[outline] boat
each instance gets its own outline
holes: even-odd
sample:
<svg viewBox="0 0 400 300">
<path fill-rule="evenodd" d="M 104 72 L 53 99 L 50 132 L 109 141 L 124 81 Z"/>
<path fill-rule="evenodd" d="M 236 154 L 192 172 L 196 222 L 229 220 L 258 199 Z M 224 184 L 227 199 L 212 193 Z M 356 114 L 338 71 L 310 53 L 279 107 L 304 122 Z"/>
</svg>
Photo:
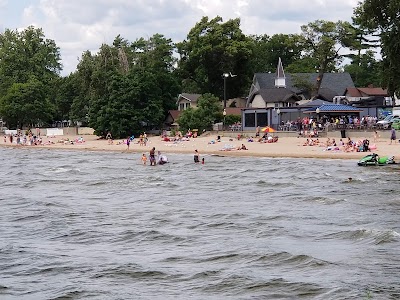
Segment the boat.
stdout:
<svg viewBox="0 0 400 300">
<path fill-rule="evenodd" d="M 367 155 L 358 161 L 358 165 L 361 166 L 381 166 L 395 164 L 397 163 L 394 160 L 394 156 L 385 156 L 379 157 L 379 155 L 375 153 L 372 153 Z"/>
</svg>

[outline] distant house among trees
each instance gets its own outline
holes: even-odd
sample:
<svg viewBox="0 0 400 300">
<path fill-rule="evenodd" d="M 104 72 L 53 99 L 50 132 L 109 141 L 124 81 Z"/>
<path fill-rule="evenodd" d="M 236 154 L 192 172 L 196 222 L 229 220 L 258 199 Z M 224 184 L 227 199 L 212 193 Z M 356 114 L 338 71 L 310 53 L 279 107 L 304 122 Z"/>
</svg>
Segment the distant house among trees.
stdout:
<svg viewBox="0 0 400 300">
<path fill-rule="evenodd" d="M 202 95 L 198 94 L 183 93 L 178 96 L 177 103 L 178 110 L 181 111 L 187 110 L 189 108 L 196 108 L 197 106 L 197 101 L 200 97 Z"/>
</svg>

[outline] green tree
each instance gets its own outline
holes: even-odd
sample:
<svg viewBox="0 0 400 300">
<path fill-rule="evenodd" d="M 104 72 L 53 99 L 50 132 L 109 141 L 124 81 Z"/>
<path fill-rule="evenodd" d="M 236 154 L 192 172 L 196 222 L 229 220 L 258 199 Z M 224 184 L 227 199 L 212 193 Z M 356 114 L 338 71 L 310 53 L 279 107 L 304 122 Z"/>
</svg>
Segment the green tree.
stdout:
<svg viewBox="0 0 400 300">
<path fill-rule="evenodd" d="M 316 64 L 315 69 L 318 73 L 318 78 L 313 91 L 313 95 L 316 95 L 321 85 L 324 73 L 327 72 L 335 71 L 337 67 L 342 60 L 343 56 L 339 53 L 342 47 L 348 47 L 350 43 L 352 35 L 350 23 L 340 21 L 336 22 L 317 20 L 301 27 L 305 50 L 305 57 L 312 57 Z"/>
<path fill-rule="evenodd" d="M 242 121 L 242 117 L 238 115 L 227 115 L 225 119 L 225 125 L 232 125 L 238 122 L 241 122 Z"/>
<path fill-rule="evenodd" d="M 68 120 L 72 119 L 71 116 L 71 109 L 74 99 L 78 98 L 79 92 L 77 79 L 76 73 L 73 73 L 65 77 L 61 77 L 57 79 L 55 83 L 55 87 L 53 99 L 54 99 L 55 112 L 54 119 L 57 120 Z"/>
<path fill-rule="evenodd" d="M 364 0 L 358 4 L 354 12 L 355 15 L 354 22 L 362 28 L 367 30 L 371 35 L 379 37 L 381 48 L 383 74 L 382 72 L 383 87 L 387 87 L 390 93 L 392 94 L 400 92 L 400 59 L 399 61 L 400 53 L 400 4 L 399 0 Z"/>
<path fill-rule="evenodd" d="M 38 29 L 31 26 L 22 31 L 6 29 L 0 36 L 0 95 L 2 95 L 0 110 L 3 118 L 8 124 L 10 128 L 17 126 L 31 125 L 50 122 L 52 115 L 55 111 L 54 106 L 55 89 L 61 67 L 59 50 L 54 41 L 50 39 L 46 39 L 42 29 Z"/>
<path fill-rule="evenodd" d="M 165 118 L 167 111 L 176 107 L 175 98 L 181 90 L 175 73 L 174 64 L 176 60 L 173 56 L 174 47 L 171 40 L 157 34 L 146 40 L 142 38 L 130 43 L 119 36 L 115 38 L 113 45 L 102 45 L 98 53 L 94 56 L 87 51 L 83 54 L 75 75 L 76 79 L 74 86 L 77 92 L 71 107 L 71 116 L 77 120 L 88 119 L 90 126 L 94 128 L 97 134 L 104 135 L 108 130 L 116 137 L 122 137 L 148 129 L 159 128 Z"/>
<path fill-rule="evenodd" d="M 382 62 L 377 60 L 373 51 L 369 50 L 364 54 L 354 56 L 352 62 L 344 67 L 344 71 L 350 74 L 354 82 L 355 86 L 360 87 L 365 87 L 371 85 L 381 87 L 382 85 L 382 71 L 381 73 L 382 66 Z"/>
<path fill-rule="evenodd" d="M 263 72 L 275 72 L 279 58 L 281 58 L 285 65 L 288 66 L 297 61 L 301 58 L 301 54 L 303 47 L 300 36 L 296 34 L 276 34 L 270 37 L 268 35 L 254 36 L 249 36 L 253 43 L 251 65 L 254 73 Z"/>
<path fill-rule="evenodd" d="M 85 51 L 82 55 L 80 59 L 77 67 L 77 71 L 69 76 L 67 80 L 67 85 L 71 85 L 71 89 L 73 89 L 73 95 L 70 96 L 73 97 L 69 115 L 71 120 L 86 123 L 89 121 L 90 102 L 91 97 L 95 98 L 95 90 L 93 86 L 95 86 L 95 82 L 92 83 L 93 75 L 96 65 L 96 57 L 91 54 L 90 51 Z"/>
<path fill-rule="evenodd" d="M 21 32 L 14 30 L 6 29 L 3 34 L 0 34 L 0 78 L 3 78 L 0 82 L 0 93 L 5 92 L 9 87 L 15 83 L 26 83 L 33 75 L 44 84 L 44 88 L 48 89 L 52 88 L 52 81 L 57 78 L 61 68 L 59 49 L 53 40 L 45 39 L 42 29 L 38 29 L 31 26 Z"/>
<path fill-rule="evenodd" d="M 51 104 L 46 97 L 45 87 L 44 87 L 43 83 L 32 77 L 25 83 L 15 83 L 9 88 L 4 96 L 0 100 L 0 113 L 11 129 L 12 128 L 21 128 L 24 126 L 28 126 L 33 127 L 51 121 L 54 107 Z"/>
<path fill-rule="evenodd" d="M 243 34 L 240 28 L 240 19 L 232 19 L 224 23 L 220 16 L 210 20 L 204 16 L 190 31 L 186 40 L 177 44 L 177 50 L 180 55 L 180 59 L 178 63 L 180 78 L 182 78 L 182 84 L 186 92 L 193 92 L 202 94 L 207 93 L 218 95 L 222 100 L 224 92 L 222 74 L 230 72 L 238 76 L 229 78 L 229 89 L 227 89 L 227 99 L 244 95 L 247 91 L 250 82 L 253 75 L 250 64 L 252 54 L 251 47 L 252 43 L 250 39 Z"/>
<path fill-rule="evenodd" d="M 155 34 L 146 41 L 142 38 L 137 40 L 133 43 L 131 45 L 134 55 L 134 72 L 140 71 L 144 74 L 146 72 L 151 72 L 158 83 L 155 89 L 159 90 L 160 96 L 162 98 L 161 105 L 161 113 L 156 123 L 157 125 L 161 125 L 168 111 L 176 108 L 176 96 L 181 92 L 181 88 L 175 67 L 177 60 L 174 56 L 175 45 L 173 44 L 171 39 L 166 38 L 160 34 Z"/>
<path fill-rule="evenodd" d="M 187 110 L 183 111 L 178 120 L 179 125 L 181 129 L 185 131 L 189 129 L 198 129 L 200 133 L 204 130 L 211 130 L 214 123 L 222 119 L 222 113 L 220 104 L 219 99 L 211 94 L 207 93 L 202 95 L 198 100 L 198 104 L 197 108 L 191 108 Z"/>
</svg>

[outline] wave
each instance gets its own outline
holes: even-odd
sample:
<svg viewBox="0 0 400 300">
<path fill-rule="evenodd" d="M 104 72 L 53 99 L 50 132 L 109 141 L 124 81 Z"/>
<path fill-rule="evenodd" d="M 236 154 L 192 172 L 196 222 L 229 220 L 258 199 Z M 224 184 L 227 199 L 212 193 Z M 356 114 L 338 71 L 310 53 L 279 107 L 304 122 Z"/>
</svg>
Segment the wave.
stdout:
<svg viewBox="0 0 400 300">
<path fill-rule="evenodd" d="M 18 216 L 12 219 L 11 221 L 14 222 L 29 222 L 43 219 L 44 218 L 45 218 L 44 214 L 36 214 L 34 215 Z"/>
<path fill-rule="evenodd" d="M 285 267 L 289 266 L 297 268 L 306 268 L 313 267 L 311 268 L 326 266 L 332 263 L 326 261 L 315 258 L 311 256 L 305 255 L 304 254 L 296 255 L 286 252 L 279 252 L 271 254 L 264 255 L 252 260 L 252 264 L 258 265 L 262 264 L 264 266 L 277 266 L 281 267 L 285 266 Z"/>
<path fill-rule="evenodd" d="M 76 299 L 81 297 L 88 296 L 86 291 L 79 290 L 74 288 L 75 287 L 71 287 L 71 290 L 70 290 L 59 292 L 56 293 L 59 294 L 48 299 L 51 300 L 63 300 Z"/>
<path fill-rule="evenodd" d="M 227 253 L 229 254 L 216 255 L 210 256 L 206 258 L 195 260 L 200 263 L 209 262 L 214 262 L 221 261 L 228 262 L 232 263 L 236 261 L 240 261 L 242 257 L 240 254 L 236 253 Z"/>
<path fill-rule="evenodd" d="M 178 243 L 182 242 L 187 241 L 187 238 L 171 234 L 160 232 L 162 231 L 155 230 L 139 231 L 127 230 L 117 235 L 113 240 L 114 243 L 126 243 L 135 241 L 136 242 L 142 242 L 140 243 L 149 242 L 174 243 Z"/>
<path fill-rule="evenodd" d="M 367 243 L 370 243 L 378 245 L 381 244 L 395 242 L 400 240 L 400 234 L 393 230 L 385 230 L 363 229 L 357 229 L 359 230 L 342 231 L 326 235 L 322 238 L 327 239 L 337 238 L 344 239 L 354 241 L 363 241 Z"/>
<path fill-rule="evenodd" d="M 346 202 L 346 199 L 341 199 L 328 197 L 320 196 L 312 196 L 314 197 L 305 198 L 304 201 L 311 202 L 315 202 L 327 205 L 331 205 L 336 204 L 342 202 Z"/>
<path fill-rule="evenodd" d="M 108 277 L 115 278 L 126 277 L 145 280 L 149 279 L 154 280 L 162 280 L 169 279 L 179 275 L 171 275 L 165 272 L 160 271 L 156 270 L 147 270 L 136 264 L 126 264 L 128 265 L 119 266 L 108 268 L 104 268 L 96 272 L 96 274 L 92 275 L 91 278 L 99 278 Z"/>
<path fill-rule="evenodd" d="M 68 165 L 64 165 L 66 166 L 61 166 L 53 167 L 51 168 L 38 173 L 39 175 L 50 176 L 54 176 L 54 174 L 65 174 L 67 173 L 73 175 L 77 175 L 88 174 L 80 169 L 82 168 L 75 167 Z"/>
<path fill-rule="evenodd" d="M 208 271 L 203 271 L 195 274 L 186 279 L 184 279 L 188 281 L 193 280 L 207 280 L 214 277 L 215 278 L 219 276 L 222 272 L 219 270 L 206 270 Z"/>
<path fill-rule="evenodd" d="M 307 297 L 315 297 L 323 294 L 328 290 L 316 284 L 301 282 L 294 282 L 286 280 L 282 278 L 275 278 L 267 280 L 255 280 L 254 278 L 233 274 L 218 281 L 214 281 L 202 288 L 202 291 L 209 293 L 224 293 L 225 297 L 249 296 L 250 293 L 254 299 L 260 298 L 267 299 L 297 299 Z"/>
</svg>

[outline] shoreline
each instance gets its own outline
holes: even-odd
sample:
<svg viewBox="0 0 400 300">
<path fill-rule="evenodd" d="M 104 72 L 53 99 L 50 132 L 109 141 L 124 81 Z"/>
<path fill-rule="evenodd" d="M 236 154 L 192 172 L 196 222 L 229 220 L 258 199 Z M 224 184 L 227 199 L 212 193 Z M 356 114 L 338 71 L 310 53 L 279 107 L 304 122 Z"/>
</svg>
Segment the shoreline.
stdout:
<svg viewBox="0 0 400 300">
<path fill-rule="evenodd" d="M 75 140 L 76 136 L 61 136 L 54 138 L 43 138 L 43 141 L 49 141 L 54 142 L 51 144 L 30 146 L 10 144 L 8 138 L 6 144 L 1 138 L 0 146 L 5 147 L 23 149 L 52 149 L 82 151 L 94 151 L 128 153 L 144 153 L 148 154 L 152 147 L 156 147 L 156 152 L 182 154 L 193 154 L 195 149 L 199 150 L 200 155 L 210 155 L 226 157 L 258 157 L 281 158 L 330 159 L 345 159 L 356 160 L 360 159 L 369 153 L 374 152 L 381 156 L 392 155 L 400 159 L 400 143 L 391 144 L 387 141 L 376 141 L 377 150 L 365 152 L 324 151 L 324 147 L 318 146 L 301 146 L 307 138 L 282 137 L 275 143 L 269 143 L 249 142 L 245 139 L 241 140 L 234 140 L 228 137 L 222 137 L 221 142 L 209 143 L 215 140 L 213 136 L 192 138 L 188 141 L 183 141 L 176 143 L 162 141 L 160 136 L 151 136 L 146 146 L 138 146 L 136 138 L 130 145 L 129 151 L 126 145 L 121 142 L 124 140 L 115 140 L 113 144 L 108 144 L 108 141 L 92 135 L 83 135 L 84 143 L 65 143 L 65 139 Z M 236 149 L 243 143 L 249 150 L 237 150 L 221 151 L 226 146 Z M 323 137 L 320 141 L 324 141 Z"/>
</svg>

